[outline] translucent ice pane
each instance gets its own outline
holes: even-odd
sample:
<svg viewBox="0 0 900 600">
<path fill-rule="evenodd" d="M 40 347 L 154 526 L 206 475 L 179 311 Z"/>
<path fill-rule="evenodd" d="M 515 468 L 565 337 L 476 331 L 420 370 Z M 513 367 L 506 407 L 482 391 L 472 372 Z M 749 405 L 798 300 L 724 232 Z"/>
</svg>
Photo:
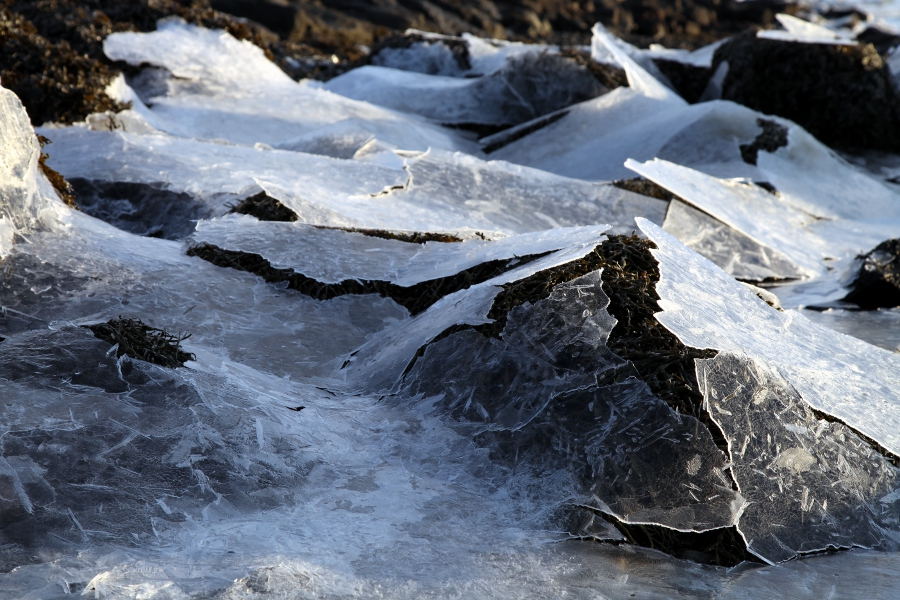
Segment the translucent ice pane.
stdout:
<svg viewBox="0 0 900 600">
<path fill-rule="evenodd" d="M 715 359 L 697 360 L 698 379 L 713 420 L 720 426 L 728 441 L 734 478 L 748 503 L 741 514 L 738 526 L 750 551 L 769 562 L 789 560 L 803 553 L 823 551 L 831 547 L 867 547 L 896 548 L 900 542 L 900 470 L 844 425 L 818 418 L 791 385 L 776 371 L 759 360 L 743 355 L 720 353 Z"/>
</svg>

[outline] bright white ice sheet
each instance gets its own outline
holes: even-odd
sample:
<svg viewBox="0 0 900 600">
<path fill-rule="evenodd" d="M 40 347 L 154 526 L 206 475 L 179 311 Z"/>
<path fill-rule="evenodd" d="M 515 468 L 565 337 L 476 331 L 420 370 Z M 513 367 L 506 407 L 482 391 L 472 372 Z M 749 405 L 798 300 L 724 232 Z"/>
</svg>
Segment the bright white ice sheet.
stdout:
<svg viewBox="0 0 900 600">
<path fill-rule="evenodd" d="M 248 42 L 237 41 L 226 32 L 201 29 L 176 20 L 162 22 L 158 31 L 147 33 L 119 33 L 111 35 L 104 41 L 104 50 L 111 59 L 125 61 L 133 65 L 149 64 L 167 69 L 175 77 L 181 79 L 167 97 L 154 98 L 150 111 L 153 115 L 152 126 L 177 136 L 206 139 L 224 139 L 234 143 L 251 145 L 258 143 L 273 145 L 330 124 L 352 118 L 365 120 L 380 140 L 404 149 L 425 151 L 429 146 L 453 150 L 473 148 L 472 144 L 448 130 L 414 115 L 404 115 L 363 102 L 354 101 L 304 83 L 296 83 L 265 57 L 260 49 Z"/>
</svg>

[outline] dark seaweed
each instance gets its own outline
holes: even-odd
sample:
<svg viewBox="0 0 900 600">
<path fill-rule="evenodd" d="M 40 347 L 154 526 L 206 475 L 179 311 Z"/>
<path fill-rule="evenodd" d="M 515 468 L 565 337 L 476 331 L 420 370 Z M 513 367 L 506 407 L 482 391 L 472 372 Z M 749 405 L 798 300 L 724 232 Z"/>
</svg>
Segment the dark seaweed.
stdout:
<svg viewBox="0 0 900 600">
<path fill-rule="evenodd" d="M 148 326 L 141 321 L 127 318 L 118 317 L 105 323 L 83 326 L 91 330 L 96 337 L 114 345 L 118 345 L 116 357 L 127 356 L 169 368 L 182 367 L 188 361 L 197 360 L 193 354 L 181 350 L 180 343 L 191 336 L 188 334 L 174 335 L 160 329 Z"/>
</svg>

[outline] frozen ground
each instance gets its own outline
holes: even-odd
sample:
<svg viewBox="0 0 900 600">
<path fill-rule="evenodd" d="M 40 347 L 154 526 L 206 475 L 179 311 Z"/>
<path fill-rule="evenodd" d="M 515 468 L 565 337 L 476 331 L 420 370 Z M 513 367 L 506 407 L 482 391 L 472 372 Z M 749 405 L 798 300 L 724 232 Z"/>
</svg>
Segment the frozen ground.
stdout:
<svg viewBox="0 0 900 600">
<path fill-rule="evenodd" d="M 99 598 L 767 598 L 892 598 L 900 571 L 900 364 L 897 310 L 857 313 L 842 304 L 855 256 L 900 232 L 900 199 L 893 184 L 829 150 L 796 124 L 718 99 L 690 106 L 650 73 L 648 57 L 596 27 L 592 56 L 625 69 L 630 86 L 568 93 L 544 66 L 558 50 L 468 39 L 478 80 L 446 61 L 440 74 L 424 75 L 419 61 L 436 61 L 434 46 L 413 47 L 388 64 L 351 72 L 325 85 L 290 81 L 255 46 L 172 20 L 151 34 L 115 34 L 105 41 L 108 55 L 146 70 L 108 90 L 133 108 L 71 127 L 38 129 L 51 140 L 49 165 L 93 194 L 90 215 L 65 207 L 39 168 L 37 139 L 16 96 L 0 89 L 0 337 L 2 404 L 0 596 L 39 599 L 77 594 Z M 658 320 L 686 346 L 719 352 L 695 364 L 705 409 L 722 436 L 720 444 L 705 423 L 671 409 L 606 342 L 616 323 L 598 270 L 560 283 L 539 299 L 509 309 L 499 338 L 479 333 L 508 287 L 586 257 L 608 236 L 634 231 L 654 241 L 660 269 Z M 733 529 L 755 559 L 726 570 L 627 544 L 613 522 L 695 536 Z M 121 316 L 192 335 L 183 344 L 197 358 L 174 370 L 122 356 L 84 327 Z M 220 267 L 185 251 L 202 242 L 289 274 L 269 283 L 248 271 Z M 489 153 L 471 131 L 441 125 L 497 123 L 497 106 L 513 125 L 535 126 Z M 298 216 L 294 222 L 263 221 L 228 209 L 263 191 Z M 610 181 L 640 174 L 684 200 L 670 202 L 628 192 Z M 741 151 L 769 127 L 784 134 L 785 143 L 747 163 Z M 782 311 L 735 278 L 774 286 Z M 457 240 L 415 244 L 398 238 L 423 231 Z M 406 292 L 426 284 L 437 291 L 426 302 L 408 304 Z M 451 115 L 433 99 L 450 97 L 468 113 Z M 154 196 L 191 210 L 149 210 Z M 679 58 L 700 64 L 712 58 L 702 51 Z"/>
</svg>

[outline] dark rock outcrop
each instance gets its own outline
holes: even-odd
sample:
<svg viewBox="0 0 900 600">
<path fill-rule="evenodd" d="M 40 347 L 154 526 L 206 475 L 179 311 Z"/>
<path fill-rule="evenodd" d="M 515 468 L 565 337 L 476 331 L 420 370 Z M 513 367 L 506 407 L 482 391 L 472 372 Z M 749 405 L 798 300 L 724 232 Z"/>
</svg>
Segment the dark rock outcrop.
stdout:
<svg viewBox="0 0 900 600">
<path fill-rule="evenodd" d="M 900 306 L 900 239 L 895 238 L 883 242 L 866 254 L 859 257 L 861 262 L 856 279 L 851 285 L 851 291 L 843 300 L 856 304 L 865 310 L 881 308 L 891 308 Z"/>
<path fill-rule="evenodd" d="M 796 122 L 825 144 L 842 149 L 868 149 L 893 152 L 900 151 L 900 94 L 890 71 L 874 47 L 868 43 L 855 46 L 797 43 L 760 39 L 752 32 L 746 32 L 723 44 L 716 52 L 712 69 L 714 73 L 722 62 L 728 62 L 728 70 L 722 85 L 722 98 L 737 102 L 762 113 L 780 116 Z"/>
</svg>

